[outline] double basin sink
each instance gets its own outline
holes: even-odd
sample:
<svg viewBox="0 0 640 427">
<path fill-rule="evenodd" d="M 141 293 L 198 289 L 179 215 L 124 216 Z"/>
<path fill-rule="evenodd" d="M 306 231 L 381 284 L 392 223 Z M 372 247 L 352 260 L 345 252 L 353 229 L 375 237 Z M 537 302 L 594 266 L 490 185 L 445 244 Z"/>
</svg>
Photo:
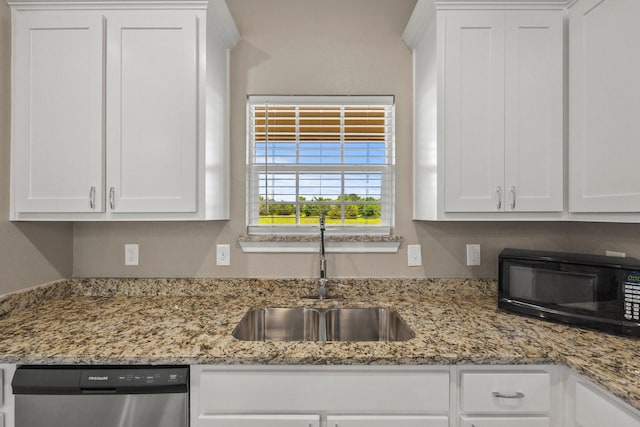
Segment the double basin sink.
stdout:
<svg viewBox="0 0 640 427">
<path fill-rule="evenodd" d="M 382 308 L 336 308 L 326 309 L 302 307 L 294 308 L 253 308 L 248 311 L 233 332 L 233 336 L 239 340 L 252 341 L 402 341 L 411 339 L 414 335 L 411 330 L 395 311 Z"/>
</svg>

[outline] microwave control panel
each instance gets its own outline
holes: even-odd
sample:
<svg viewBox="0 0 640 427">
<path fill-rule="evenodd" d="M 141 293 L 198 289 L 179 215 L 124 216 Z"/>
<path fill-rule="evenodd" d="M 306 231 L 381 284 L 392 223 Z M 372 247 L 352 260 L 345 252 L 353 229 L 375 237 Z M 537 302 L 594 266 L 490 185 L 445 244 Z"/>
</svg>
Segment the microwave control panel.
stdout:
<svg viewBox="0 0 640 427">
<path fill-rule="evenodd" d="M 624 285 L 624 319 L 632 321 L 640 321 L 640 272 L 634 272 L 627 275 Z"/>
</svg>

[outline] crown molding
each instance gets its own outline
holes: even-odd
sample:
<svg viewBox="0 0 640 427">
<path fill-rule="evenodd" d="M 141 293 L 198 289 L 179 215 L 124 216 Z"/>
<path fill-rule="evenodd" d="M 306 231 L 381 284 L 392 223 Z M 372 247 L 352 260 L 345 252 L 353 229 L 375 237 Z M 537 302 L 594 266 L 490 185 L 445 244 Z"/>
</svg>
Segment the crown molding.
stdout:
<svg viewBox="0 0 640 427">
<path fill-rule="evenodd" d="M 507 0 L 501 1 L 495 0 L 491 1 L 477 0 L 418 0 L 405 29 L 402 35 L 402 39 L 409 48 L 416 49 L 423 32 L 435 15 L 436 11 L 447 10 L 564 10 L 572 6 L 578 0 Z"/>
<path fill-rule="evenodd" d="M 543 0 L 535 1 L 537 0 L 517 1 L 512 0 L 504 1 L 475 1 L 463 0 L 461 1 L 453 0 L 447 1 L 438 1 L 434 2 L 436 10 L 521 10 L 561 10 L 566 9 L 569 3 L 576 0 L 559 0 L 555 1 Z"/>
<path fill-rule="evenodd" d="M 208 22 L 207 31 L 215 31 L 227 49 L 232 49 L 238 42 L 241 38 L 240 34 L 236 26 L 225 0 L 209 0 L 208 3 L 207 18 Z"/>
<path fill-rule="evenodd" d="M 436 10 L 434 0 L 418 0 L 407 25 L 401 37 L 405 44 L 411 49 L 415 49 L 417 46 L 424 30 L 435 14 Z"/>
<path fill-rule="evenodd" d="M 15 10 L 99 10 L 120 10 L 143 9 L 176 9 L 207 10 L 208 0 L 171 0 L 167 1 L 149 0 L 135 0 L 131 1 L 115 0 L 100 0 L 96 1 L 78 0 L 38 0 L 34 1 L 30 0 L 8 0 L 7 2 L 10 7 Z"/>
</svg>

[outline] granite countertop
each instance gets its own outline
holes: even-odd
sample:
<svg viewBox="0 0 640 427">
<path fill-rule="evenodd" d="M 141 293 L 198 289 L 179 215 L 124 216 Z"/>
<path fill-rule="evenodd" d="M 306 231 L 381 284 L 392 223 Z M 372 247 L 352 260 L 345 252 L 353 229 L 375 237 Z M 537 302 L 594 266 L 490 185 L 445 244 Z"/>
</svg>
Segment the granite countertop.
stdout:
<svg viewBox="0 0 640 427">
<path fill-rule="evenodd" d="M 330 287 L 331 292 L 346 296 L 344 301 L 310 302 L 301 298 L 314 293 L 315 282 L 310 280 L 178 279 L 72 279 L 52 283 L 30 290 L 6 296 L 0 302 L 0 362 L 30 364 L 332 364 L 566 364 L 640 410 L 640 340 L 606 334 L 501 312 L 496 310 L 496 285 L 494 281 L 409 279 L 344 280 Z M 380 307 L 395 309 L 416 334 L 413 339 L 401 342 L 257 342 L 239 341 L 230 334 L 249 308 L 261 306 Z"/>
</svg>

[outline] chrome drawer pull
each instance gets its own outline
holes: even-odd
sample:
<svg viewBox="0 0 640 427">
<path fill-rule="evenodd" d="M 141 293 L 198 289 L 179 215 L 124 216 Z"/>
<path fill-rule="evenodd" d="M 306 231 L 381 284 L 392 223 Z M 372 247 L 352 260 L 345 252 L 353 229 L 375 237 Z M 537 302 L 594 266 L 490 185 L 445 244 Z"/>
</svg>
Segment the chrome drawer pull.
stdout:
<svg viewBox="0 0 640 427">
<path fill-rule="evenodd" d="M 502 189 L 499 185 L 496 189 L 496 197 L 497 201 L 496 206 L 497 204 L 497 210 L 500 210 L 502 206 Z"/>
<path fill-rule="evenodd" d="M 492 395 L 497 398 L 512 399 L 521 399 L 525 397 L 524 393 L 518 392 L 510 394 L 505 394 L 498 392 L 493 392 Z"/>
</svg>

